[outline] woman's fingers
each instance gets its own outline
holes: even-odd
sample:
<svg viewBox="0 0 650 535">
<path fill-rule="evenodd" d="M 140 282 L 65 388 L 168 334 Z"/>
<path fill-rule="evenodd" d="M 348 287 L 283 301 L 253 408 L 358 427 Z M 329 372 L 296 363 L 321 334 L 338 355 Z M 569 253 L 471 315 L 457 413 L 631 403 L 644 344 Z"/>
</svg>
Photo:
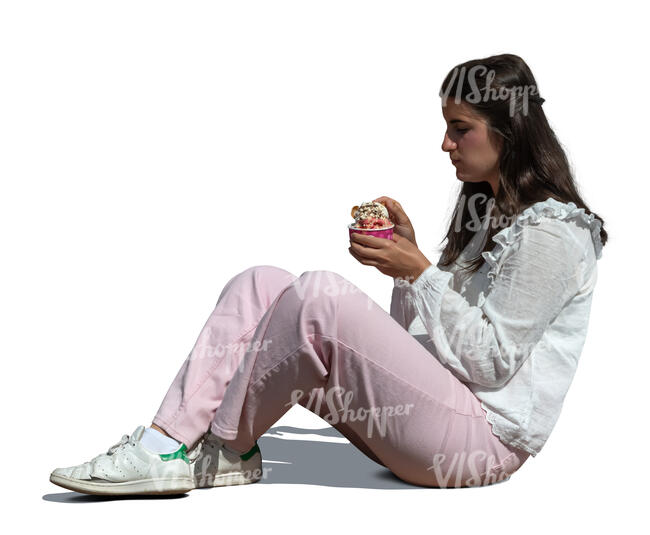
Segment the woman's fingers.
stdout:
<svg viewBox="0 0 650 535">
<path fill-rule="evenodd" d="M 405 222 L 409 220 L 405 213 L 400 204 L 400 203 L 389 197 L 383 196 L 374 200 L 373 202 L 379 202 L 385 205 L 388 210 L 392 220 L 399 224 L 407 223 Z"/>
<path fill-rule="evenodd" d="M 376 261 L 368 259 L 359 255 L 351 247 L 348 249 L 351 255 L 361 263 L 365 265 L 375 266 L 377 265 Z"/>
<path fill-rule="evenodd" d="M 384 196 L 381 196 L 381 197 L 374 199 L 373 202 L 377 202 L 387 205 L 390 203 L 395 202 L 392 198 Z"/>
<path fill-rule="evenodd" d="M 383 257 L 385 247 L 387 247 L 390 240 L 356 233 L 355 233 L 350 236 L 350 248 L 358 257 L 373 260 L 377 260 Z"/>
<path fill-rule="evenodd" d="M 358 233 L 352 233 L 349 239 L 351 244 L 358 244 L 364 247 L 369 248 L 375 249 L 382 248 L 386 246 L 386 239 L 364 234 Z"/>
</svg>

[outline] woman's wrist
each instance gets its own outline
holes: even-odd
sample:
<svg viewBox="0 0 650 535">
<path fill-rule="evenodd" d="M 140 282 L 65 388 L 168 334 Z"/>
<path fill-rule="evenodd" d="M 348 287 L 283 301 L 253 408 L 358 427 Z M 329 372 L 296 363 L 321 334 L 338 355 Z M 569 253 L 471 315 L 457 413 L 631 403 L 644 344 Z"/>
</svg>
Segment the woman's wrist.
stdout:
<svg viewBox="0 0 650 535">
<path fill-rule="evenodd" d="M 433 264 L 425 258 L 421 264 L 411 273 L 405 278 L 412 284 L 417 280 L 428 267 Z"/>
</svg>

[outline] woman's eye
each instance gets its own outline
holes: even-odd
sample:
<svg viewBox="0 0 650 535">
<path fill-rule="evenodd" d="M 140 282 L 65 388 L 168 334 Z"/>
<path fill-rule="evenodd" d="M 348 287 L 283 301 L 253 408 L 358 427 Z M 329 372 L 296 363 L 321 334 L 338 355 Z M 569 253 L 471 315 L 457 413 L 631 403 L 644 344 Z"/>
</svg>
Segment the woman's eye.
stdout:
<svg viewBox="0 0 650 535">
<path fill-rule="evenodd" d="M 469 129 L 457 129 L 457 132 L 462 133 L 466 133 Z"/>
</svg>

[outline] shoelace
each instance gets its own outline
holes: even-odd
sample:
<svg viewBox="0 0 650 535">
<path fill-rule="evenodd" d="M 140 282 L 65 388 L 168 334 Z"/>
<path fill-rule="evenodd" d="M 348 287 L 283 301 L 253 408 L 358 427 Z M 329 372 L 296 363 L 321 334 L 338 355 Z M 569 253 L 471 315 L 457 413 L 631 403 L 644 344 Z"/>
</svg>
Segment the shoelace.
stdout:
<svg viewBox="0 0 650 535">
<path fill-rule="evenodd" d="M 135 440 L 130 438 L 128 434 L 122 436 L 119 442 L 110 447 L 107 452 L 107 455 L 111 455 L 119 449 L 123 447 L 128 443 L 135 447 Z"/>
<path fill-rule="evenodd" d="M 100 454 L 83 464 L 92 465 L 91 466 L 99 460 L 106 455 L 112 455 L 119 449 L 124 447 L 128 443 L 135 446 L 135 440 L 131 439 L 129 435 L 126 434 L 122 436 L 119 442 L 110 447 L 105 454 Z"/>
</svg>

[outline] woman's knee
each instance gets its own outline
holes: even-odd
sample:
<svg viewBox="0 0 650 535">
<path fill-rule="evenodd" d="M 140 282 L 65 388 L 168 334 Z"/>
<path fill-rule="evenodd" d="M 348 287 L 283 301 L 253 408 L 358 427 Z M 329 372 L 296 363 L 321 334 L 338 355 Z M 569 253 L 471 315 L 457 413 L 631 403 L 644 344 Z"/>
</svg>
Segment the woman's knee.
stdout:
<svg viewBox="0 0 650 535">
<path fill-rule="evenodd" d="M 264 275 L 271 274 L 274 276 L 282 276 L 293 279 L 298 278 L 294 274 L 283 268 L 277 266 L 271 265 L 254 265 L 242 271 L 241 273 L 248 273 Z"/>
<path fill-rule="evenodd" d="M 238 275 L 242 277 L 250 277 L 254 282 L 259 283 L 265 286 L 269 286 L 283 288 L 295 281 L 298 277 L 287 270 L 273 265 L 255 265 L 246 269 Z"/>
<path fill-rule="evenodd" d="M 230 278 L 224 286 L 219 297 L 218 303 L 234 288 L 243 287 L 257 292 L 260 296 L 264 296 L 272 301 L 279 292 L 298 278 L 290 272 L 280 267 L 269 265 L 254 265 L 238 273 Z"/>
</svg>

